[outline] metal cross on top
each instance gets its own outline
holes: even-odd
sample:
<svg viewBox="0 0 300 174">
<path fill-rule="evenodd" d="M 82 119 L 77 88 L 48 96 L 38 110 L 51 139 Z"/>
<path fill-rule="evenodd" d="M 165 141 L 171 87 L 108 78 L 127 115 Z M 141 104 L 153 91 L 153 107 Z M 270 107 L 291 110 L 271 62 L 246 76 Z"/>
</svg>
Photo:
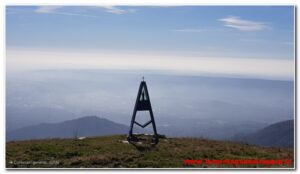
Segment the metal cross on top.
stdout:
<svg viewBox="0 0 300 174">
<path fill-rule="evenodd" d="M 144 80 L 144 76 L 140 85 L 133 113 L 131 122 L 130 127 L 128 138 L 127 138 L 129 142 L 134 140 L 137 138 L 133 136 L 133 128 L 134 124 L 135 124 L 143 128 L 144 128 L 150 124 L 151 123 L 152 123 L 153 131 L 154 132 L 153 139 L 153 143 L 156 144 L 158 143 L 158 136 L 157 132 L 154 118 L 150 100 L 148 91 L 146 83 Z M 150 115 L 150 120 L 144 124 L 143 125 L 135 121 L 137 111 L 149 111 Z"/>
</svg>

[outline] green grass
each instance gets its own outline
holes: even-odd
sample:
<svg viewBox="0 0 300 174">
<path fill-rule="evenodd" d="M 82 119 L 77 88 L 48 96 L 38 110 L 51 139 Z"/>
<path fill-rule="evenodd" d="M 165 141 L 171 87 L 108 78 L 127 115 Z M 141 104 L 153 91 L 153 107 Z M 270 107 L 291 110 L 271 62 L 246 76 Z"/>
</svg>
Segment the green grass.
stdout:
<svg viewBox="0 0 300 174">
<path fill-rule="evenodd" d="M 263 167 L 268 167 L 293 168 L 293 160 L 291 165 L 275 165 L 271 166 L 257 165 L 242 165 L 238 166 L 230 165 L 214 165 L 198 164 L 190 166 L 184 165 L 183 161 L 187 159 L 203 160 L 210 159 L 216 159 L 220 160 L 229 159 L 267 159 L 271 160 L 275 159 L 294 159 L 293 153 L 293 149 L 277 148 L 271 148 L 261 147 L 225 141 L 216 141 L 203 139 L 187 138 L 170 138 L 160 139 L 160 141 L 156 146 L 148 145 L 135 145 L 119 142 L 126 139 L 126 135 L 116 135 L 112 136 L 88 138 L 83 140 L 65 139 L 56 139 L 38 140 L 11 142 L 6 143 L 6 167 L 9 168 L 88 168 L 147 168 L 151 167 L 156 168 L 183 168 L 188 167 L 207 168 L 224 167 L 222 168 L 242 167 L 250 168 Z"/>
</svg>

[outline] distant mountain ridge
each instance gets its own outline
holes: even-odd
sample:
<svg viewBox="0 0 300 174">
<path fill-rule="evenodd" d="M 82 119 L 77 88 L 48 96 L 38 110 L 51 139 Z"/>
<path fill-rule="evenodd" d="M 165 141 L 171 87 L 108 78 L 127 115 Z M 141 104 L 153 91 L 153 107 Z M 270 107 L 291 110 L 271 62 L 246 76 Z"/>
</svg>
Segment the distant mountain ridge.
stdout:
<svg viewBox="0 0 300 174">
<path fill-rule="evenodd" d="M 238 137 L 236 140 L 247 143 L 257 145 L 263 146 L 278 147 L 293 147 L 294 145 L 294 120 L 287 120 L 285 121 L 284 121 L 272 124 L 249 135 Z"/>
<path fill-rule="evenodd" d="M 33 108 L 15 107 L 7 106 L 6 109 L 6 131 L 8 132 L 19 129 L 21 128 L 39 124 L 42 123 L 55 123 L 73 119 L 77 118 L 79 117 L 75 114 L 66 110 L 61 108 L 47 107 L 39 107 Z"/>
<path fill-rule="evenodd" d="M 128 131 L 128 126 L 121 124 L 113 122 L 107 119 L 96 117 L 98 116 L 88 116 L 82 117 L 77 119 L 69 120 L 58 123 L 43 123 L 38 125 L 30 126 L 18 129 L 13 131 L 7 132 L 6 141 L 21 140 L 37 139 L 58 138 L 73 138 L 81 136 L 91 137 L 92 136 L 99 136 L 119 134 L 126 134 Z"/>
</svg>

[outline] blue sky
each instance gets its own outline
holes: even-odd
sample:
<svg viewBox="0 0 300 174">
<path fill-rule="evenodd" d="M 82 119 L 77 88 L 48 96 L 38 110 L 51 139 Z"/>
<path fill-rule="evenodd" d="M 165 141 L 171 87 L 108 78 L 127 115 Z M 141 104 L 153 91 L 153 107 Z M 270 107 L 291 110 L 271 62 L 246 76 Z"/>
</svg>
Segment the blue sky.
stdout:
<svg viewBox="0 0 300 174">
<path fill-rule="evenodd" d="M 248 64 L 254 66 L 245 73 L 244 68 L 234 71 L 229 71 L 229 66 L 224 70 L 214 72 L 213 68 L 198 67 L 200 72 L 222 74 L 233 74 L 245 76 L 264 76 L 263 71 L 255 72 L 257 65 L 271 65 L 264 78 L 268 78 L 274 74 L 272 78 L 293 78 L 294 40 L 294 6 L 180 6 L 176 7 L 110 6 L 101 7 L 97 6 L 7 6 L 6 11 L 6 44 L 8 52 L 7 59 L 15 60 L 10 63 L 17 62 L 17 53 L 24 56 L 24 49 L 28 53 L 27 57 L 32 57 L 37 51 L 46 50 L 51 53 L 61 51 L 65 55 L 74 52 L 93 53 L 94 57 L 98 55 L 109 54 L 111 58 L 125 55 L 129 58 L 133 54 L 137 57 L 133 60 L 125 59 L 123 64 L 114 64 L 115 60 L 98 67 L 106 67 L 111 64 L 113 68 L 127 69 L 136 68 L 140 65 L 141 69 L 156 70 L 168 69 L 174 71 L 178 69 L 182 72 L 189 70 L 193 72 L 198 71 L 197 67 L 190 68 L 195 59 L 198 64 L 208 63 L 208 67 L 215 61 L 224 60 L 229 64 L 235 60 L 243 66 Z M 145 60 L 152 60 L 151 56 L 158 57 L 156 62 L 152 66 L 137 64 L 128 64 L 127 61 L 136 61 L 142 54 Z M 166 54 L 170 60 L 164 63 L 169 64 L 172 56 L 178 56 L 175 60 L 185 68 L 178 66 L 171 67 L 158 65 Z M 47 60 L 52 59 L 52 63 L 59 62 L 61 58 L 46 54 L 44 60 L 48 56 Z M 78 59 L 78 64 L 82 65 L 80 58 L 74 58 L 75 63 Z M 271 69 L 279 69 L 279 74 Z M 279 65 L 286 65 L 281 70 Z M 38 63 L 30 65 L 39 67 Z M 185 57 L 193 57 L 191 60 Z M 99 59 L 98 62 L 106 62 Z M 7 65 L 12 68 L 15 65 Z M 218 70 L 223 68 L 217 66 Z"/>
</svg>

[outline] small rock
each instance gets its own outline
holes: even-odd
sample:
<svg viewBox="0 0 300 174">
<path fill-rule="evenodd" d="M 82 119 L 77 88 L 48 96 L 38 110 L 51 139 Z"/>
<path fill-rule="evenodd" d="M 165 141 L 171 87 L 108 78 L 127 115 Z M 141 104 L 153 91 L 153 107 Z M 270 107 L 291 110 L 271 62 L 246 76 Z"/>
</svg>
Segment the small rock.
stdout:
<svg viewBox="0 0 300 174">
<path fill-rule="evenodd" d="M 121 142 L 125 144 L 129 144 L 130 143 L 126 140 L 122 140 Z"/>
</svg>

